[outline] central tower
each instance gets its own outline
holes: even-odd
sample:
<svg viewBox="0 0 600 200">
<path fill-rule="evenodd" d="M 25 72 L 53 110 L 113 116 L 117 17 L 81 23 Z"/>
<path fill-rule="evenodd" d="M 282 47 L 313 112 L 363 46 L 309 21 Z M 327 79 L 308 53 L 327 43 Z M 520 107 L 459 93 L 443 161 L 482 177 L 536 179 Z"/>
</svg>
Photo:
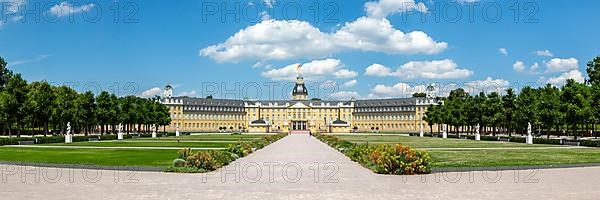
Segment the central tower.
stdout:
<svg viewBox="0 0 600 200">
<path fill-rule="evenodd" d="M 295 100 L 307 100 L 308 96 L 308 92 L 305 86 L 304 80 L 302 76 L 300 74 L 296 79 L 296 83 L 293 89 L 292 94 L 292 99 Z"/>
</svg>

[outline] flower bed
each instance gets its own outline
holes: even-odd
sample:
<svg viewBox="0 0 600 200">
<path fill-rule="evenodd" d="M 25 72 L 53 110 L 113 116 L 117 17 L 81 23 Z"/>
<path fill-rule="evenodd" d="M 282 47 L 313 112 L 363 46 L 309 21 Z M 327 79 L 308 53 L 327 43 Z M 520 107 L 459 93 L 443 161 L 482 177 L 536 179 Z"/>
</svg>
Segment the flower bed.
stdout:
<svg viewBox="0 0 600 200">
<path fill-rule="evenodd" d="M 225 150 L 213 150 L 193 152 L 188 148 L 178 151 L 178 157 L 174 160 L 172 165 L 164 170 L 168 172 L 191 173 L 201 173 L 213 171 L 230 163 L 239 158 L 244 157 L 288 135 L 283 133 L 281 134 L 265 136 L 257 140 L 250 141 L 240 140 L 236 143 L 231 145 Z"/>
<path fill-rule="evenodd" d="M 376 173 L 383 174 L 406 175 L 423 174 L 427 174 L 431 172 L 430 166 L 431 162 L 430 155 L 424 151 L 417 151 L 407 146 L 399 144 L 394 145 L 386 144 L 371 145 L 365 144 L 356 145 L 331 135 L 316 135 L 317 138 L 334 148 L 342 152 L 352 160 L 371 170 Z"/>
</svg>

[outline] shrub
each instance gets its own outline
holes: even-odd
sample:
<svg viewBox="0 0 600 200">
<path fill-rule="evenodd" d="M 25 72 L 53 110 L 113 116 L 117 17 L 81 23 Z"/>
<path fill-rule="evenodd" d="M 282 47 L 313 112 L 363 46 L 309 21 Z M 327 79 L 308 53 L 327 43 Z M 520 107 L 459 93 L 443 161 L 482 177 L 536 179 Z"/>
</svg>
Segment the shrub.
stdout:
<svg viewBox="0 0 600 200">
<path fill-rule="evenodd" d="M 253 152 L 253 146 L 251 142 L 241 140 L 234 144 L 230 144 L 227 150 L 227 151 L 236 155 L 239 157 L 244 157 L 248 155 Z"/>
<path fill-rule="evenodd" d="M 240 157 L 244 157 L 255 151 L 286 136 L 286 134 L 279 134 L 275 135 L 270 135 L 254 141 L 250 141 L 240 140 L 236 143 L 229 146 L 226 150 L 220 151 L 213 150 L 207 151 L 192 152 L 189 148 L 182 149 L 178 151 L 178 159 L 173 160 L 173 165 L 166 168 L 165 171 L 169 172 L 192 173 L 201 173 L 215 170 L 228 164 Z"/>
<path fill-rule="evenodd" d="M 600 141 L 586 140 L 581 140 L 580 143 L 581 146 L 596 147 L 600 147 Z"/>
<path fill-rule="evenodd" d="M 363 166 L 370 169 L 376 173 L 385 174 L 405 175 L 422 174 L 430 173 L 430 168 L 431 160 L 430 156 L 427 152 L 417 151 L 409 147 L 398 144 L 394 145 L 385 144 L 375 145 L 362 144 L 356 145 L 346 141 L 341 140 L 335 136 L 329 135 L 315 135 L 318 139 L 335 148 L 341 151 L 353 161 L 357 162 Z"/>
<path fill-rule="evenodd" d="M 173 166 L 176 167 L 185 167 L 186 164 L 186 160 L 178 158 L 173 161 Z"/>
</svg>

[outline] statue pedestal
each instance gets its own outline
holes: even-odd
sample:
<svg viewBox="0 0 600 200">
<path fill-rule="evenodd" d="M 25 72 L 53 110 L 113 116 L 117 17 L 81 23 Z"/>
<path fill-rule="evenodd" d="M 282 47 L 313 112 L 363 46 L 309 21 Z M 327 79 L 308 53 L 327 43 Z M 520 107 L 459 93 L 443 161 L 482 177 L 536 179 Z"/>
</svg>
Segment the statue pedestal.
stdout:
<svg viewBox="0 0 600 200">
<path fill-rule="evenodd" d="M 424 132 L 422 131 L 420 131 L 419 137 L 424 137 Z"/>
<path fill-rule="evenodd" d="M 475 136 L 475 140 L 478 141 L 480 141 L 481 140 L 481 136 L 478 132 Z"/>
<path fill-rule="evenodd" d="M 533 144 L 533 136 L 532 135 L 528 135 L 526 138 L 526 143 L 529 144 Z"/>
<path fill-rule="evenodd" d="M 72 135 L 71 134 L 67 134 L 66 136 L 65 134 L 65 143 L 72 143 Z"/>
<path fill-rule="evenodd" d="M 154 130 L 152 133 L 152 138 L 156 138 L 157 136 L 157 134 Z"/>
<path fill-rule="evenodd" d="M 120 132 L 116 135 L 118 136 L 118 140 L 123 140 L 123 136 L 124 134 Z"/>
<path fill-rule="evenodd" d="M 175 136 L 178 137 L 180 136 L 180 133 L 178 129 L 175 133 Z"/>
<path fill-rule="evenodd" d="M 443 131 L 442 138 L 447 138 L 447 131 Z"/>
</svg>

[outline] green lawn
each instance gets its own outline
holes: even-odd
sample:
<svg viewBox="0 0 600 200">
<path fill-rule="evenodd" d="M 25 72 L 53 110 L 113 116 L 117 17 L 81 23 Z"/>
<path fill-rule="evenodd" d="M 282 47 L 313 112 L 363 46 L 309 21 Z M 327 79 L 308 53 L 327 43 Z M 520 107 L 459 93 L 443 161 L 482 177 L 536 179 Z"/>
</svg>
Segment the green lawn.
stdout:
<svg viewBox="0 0 600 200">
<path fill-rule="evenodd" d="M 550 149 L 528 150 L 479 150 L 457 151 L 430 151 L 433 161 L 432 168 L 476 167 L 497 167 L 520 166 L 542 166 L 568 164 L 581 164 L 600 163 L 600 148 L 585 148 L 581 149 Z"/>
<path fill-rule="evenodd" d="M 236 135 L 214 134 L 207 134 L 205 135 L 181 136 L 179 137 L 171 137 L 149 138 L 145 138 L 133 139 L 136 140 L 149 140 L 170 141 L 175 141 L 179 140 L 181 141 L 185 140 L 206 141 L 236 141 L 241 139 L 248 140 L 258 139 L 266 135 Z"/>
<path fill-rule="evenodd" d="M 600 148 L 588 148 L 574 149 L 570 148 L 560 149 L 548 149 L 542 147 L 567 147 L 556 145 L 529 145 L 521 143 L 515 143 L 488 141 L 482 141 L 436 138 L 426 137 L 422 138 L 418 137 L 397 136 L 387 135 L 383 136 L 371 135 L 367 136 L 361 135 L 342 135 L 344 136 L 336 136 L 341 139 L 355 143 L 384 144 L 394 144 L 398 143 L 416 148 L 517 148 L 521 147 L 532 148 L 541 148 L 539 149 L 501 149 L 479 150 L 466 150 L 462 149 L 450 150 L 429 150 L 433 162 L 432 167 L 437 168 L 476 167 L 500 167 L 523 166 L 542 166 L 568 164 L 581 164 L 600 163 Z"/>
<path fill-rule="evenodd" d="M 48 144 L 40 144 L 40 146 L 82 146 L 105 147 L 178 147 L 185 148 L 183 147 L 196 148 L 224 148 L 229 146 L 229 144 L 232 144 L 236 141 L 228 142 L 187 142 L 165 141 L 166 142 L 159 141 L 155 142 L 155 141 L 148 142 L 131 140 L 127 140 L 125 141 L 116 141 L 94 142 L 78 142 L 67 144 L 62 143 Z"/>
<path fill-rule="evenodd" d="M 177 157 L 177 150 L 158 150 L 136 149 L 80 149 L 38 148 L 16 147 L 0 147 L 0 161 L 23 162 L 45 163 L 56 164 L 72 164 L 106 166 L 136 166 L 165 167 L 170 166 L 172 161 Z M 65 146 L 120 147 L 172 147 L 183 148 L 187 147 L 192 148 L 225 148 L 241 139 L 248 140 L 258 139 L 264 135 L 236 135 L 214 134 L 209 134 L 205 135 L 157 138 L 149 138 L 131 139 L 120 141 L 79 142 L 68 144 L 63 143 L 47 144 L 38 144 L 41 146 Z"/>
<path fill-rule="evenodd" d="M 177 155 L 176 150 L 148 150 L 126 149 L 64 149 L 42 148 L 26 148 L 0 147 L 0 161 L 25 162 L 60 164 L 73 164 L 86 165 L 109 166 L 140 166 L 163 167 L 169 166 L 173 160 Z"/>
<path fill-rule="evenodd" d="M 505 142 L 485 141 L 465 140 L 455 139 L 447 139 L 427 137 L 422 138 L 418 137 L 387 135 L 383 136 L 371 135 L 367 136 L 361 135 L 343 135 L 337 137 L 343 140 L 355 143 L 370 143 L 374 144 L 385 143 L 394 144 L 398 143 L 415 148 L 491 148 L 514 147 L 547 147 L 553 145 L 529 145 L 522 143 L 511 143 Z"/>
</svg>

